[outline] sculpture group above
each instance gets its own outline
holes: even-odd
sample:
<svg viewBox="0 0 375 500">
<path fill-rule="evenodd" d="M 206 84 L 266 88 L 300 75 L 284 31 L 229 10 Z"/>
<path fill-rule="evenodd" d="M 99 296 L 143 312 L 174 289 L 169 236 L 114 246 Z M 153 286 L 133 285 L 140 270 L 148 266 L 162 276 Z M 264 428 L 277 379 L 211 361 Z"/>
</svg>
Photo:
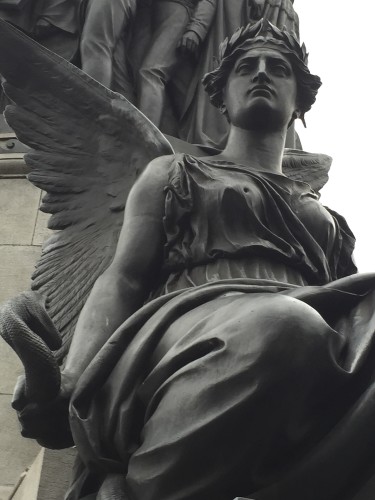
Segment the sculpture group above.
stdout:
<svg viewBox="0 0 375 500">
<path fill-rule="evenodd" d="M 25 156 L 32 182 L 47 192 L 41 210 L 51 213 L 50 228 L 58 230 L 45 245 L 33 278 L 33 291 L 6 303 L 0 310 L 0 331 L 25 363 L 26 379 L 19 382 L 13 403 L 25 434 L 54 449 L 77 445 L 79 459 L 67 500 L 233 500 L 237 497 L 259 500 L 349 500 L 373 472 L 375 435 L 372 430 L 375 412 L 373 361 L 375 274 L 358 275 L 352 257 L 355 239 L 343 218 L 318 202 L 323 179 L 313 173 L 330 163 L 324 156 L 284 150 L 288 129 L 313 106 L 321 81 L 308 70 L 306 48 L 300 45 L 290 1 L 238 2 L 254 16 L 266 11 L 289 29 L 280 29 L 264 18 L 241 27 L 222 43 L 216 66 L 203 79 L 204 90 L 229 127 L 227 145 L 216 155 L 181 141 L 168 140 L 132 103 L 31 41 L 6 23 L 0 22 L 0 43 L 12 47 L 12 55 L 0 53 L 0 73 L 7 79 L 4 88 L 12 103 L 5 115 L 20 139 L 33 150 Z M 211 29 L 197 65 L 204 63 L 216 32 Z M 56 358 L 66 358 L 61 372 L 54 354 L 58 329 L 64 342 Z M 217 0 L 215 23 L 229 20 L 221 16 L 228 5 Z"/>
<path fill-rule="evenodd" d="M 220 42 L 240 26 L 265 18 L 280 28 L 286 27 L 298 36 L 298 18 L 290 0 L 165 0 L 54 0 L 33 2 L 29 0 L 20 12 L 0 9 L 0 16 L 19 26 L 40 43 L 82 68 L 85 72 L 107 87 L 121 93 L 151 119 L 164 132 L 189 142 L 222 149 L 225 145 L 229 128 L 226 119 L 210 105 L 200 83 L 204 74 L 212 70 Z M 290 133 L 287 146 L 294 147 L 294 135 Z"/>
</svg>

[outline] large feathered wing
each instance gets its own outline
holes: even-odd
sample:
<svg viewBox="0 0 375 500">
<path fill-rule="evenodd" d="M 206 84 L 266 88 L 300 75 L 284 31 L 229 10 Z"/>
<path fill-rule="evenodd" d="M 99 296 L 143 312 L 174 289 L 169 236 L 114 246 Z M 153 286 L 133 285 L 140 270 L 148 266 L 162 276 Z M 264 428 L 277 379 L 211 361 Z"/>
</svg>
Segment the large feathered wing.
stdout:
<svg viewBox="0 0 375 500">
<path fill-rule="evenodd" d="M 157 128 L 125 98 L 109 90 L 60 57 L 45 49 L 5 22 L 0 20 L 0 73 L 7 80 L 3 88 L 14 104 L 6 108 L 6 119 L 21 141 L 32 149 L 24 158 L 31 171 L 28 179 L 46 192 L 41 210 L 50 213 L 49 227 L 57 231 L 45 243 L 33 277 L 32 289 L 42 292 L 47 298 L 47 310 L 63 337 L 63 346 L 59 354 L 65 354 L 80 311 L 96 279 L 108 266 L 112 260 L 122 223 L 125 204 L 130 189 L 149 161 L 159 156 L 173 153 L 171 145 Z"/>
<path fill-rule="evenodd" d="M 282 168 L 285 175 L 293 180 L 298 181 L 307 182 L 318 194 L 323 187 L 324 187 L 328 180 L 328 175 L 332 162 L 332 158 L 328 155 L 317 153 L 309 153 L 302 150 L 289 149 L 285 149 L 283 159 Z"/>
</svg>

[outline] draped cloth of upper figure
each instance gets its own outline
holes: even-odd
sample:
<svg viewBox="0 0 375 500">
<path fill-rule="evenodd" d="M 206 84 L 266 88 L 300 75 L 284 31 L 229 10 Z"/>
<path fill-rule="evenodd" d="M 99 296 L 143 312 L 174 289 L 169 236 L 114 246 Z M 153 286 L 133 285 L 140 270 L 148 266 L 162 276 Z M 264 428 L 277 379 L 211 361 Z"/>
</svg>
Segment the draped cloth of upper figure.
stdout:
<svg viewBox="0 0 375 500">
<path fill-rule="evenodd" d="M 25 158 L 32 170 L 30 180 L 47 192 L 42 209 L 52 214 L 49 227 L 60 230 L 46 243 L 34 276 L 33 291 L 3 305 L 1 311 L 1 332 L 25 363 L 26 381 L 19 381 L 14 402 L 25 435 L 51 447 L 77 446 L 79 459 L 67 499 L 180 500 L 232 500 L 237 497 L 261 500 L 324 500 L 351 499 L 375 469 L 374 274 L 358 275 L 351 258 L 355 239 L 341 216 L 320 204 L 318 190 L 323 186 L 314 174 L 323 157 L 292 151 L 283 155 L 287 127 L 307 112 L 315 100 L 321 80 L 308 71 L 306 51 L 290 33 L 262 20 L 240 29 L 221 45 L 219 66 L 205 77 L 204 84 L 212 102 L 229 119 L 230 133 L 226 147 L 217 157 L 175 153 L 163 135 L 123 97 L 110 91 L 64 61 L 36 45 L 5 23 L 0 23 L 0 42 L 14 48 L 11 58 L 0 52 L 0 72 L 6 79 L 5 91 L 14 104 L 6 109 L 6 117 L 20 139 L 33 149 Z M 71 331 L 75 330 L 62 373 L 47 346 L 57 347 L 51 318 L 64 337 L 63 355 L 67 352 Z M 70 401 L 70 426 L 67 416 Z"/>
</svg>

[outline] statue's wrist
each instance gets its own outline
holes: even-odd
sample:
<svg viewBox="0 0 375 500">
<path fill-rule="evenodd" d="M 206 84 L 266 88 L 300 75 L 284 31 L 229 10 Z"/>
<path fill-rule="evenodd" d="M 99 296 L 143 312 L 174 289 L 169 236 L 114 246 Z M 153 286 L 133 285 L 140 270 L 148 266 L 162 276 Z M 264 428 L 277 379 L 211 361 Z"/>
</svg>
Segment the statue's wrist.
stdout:
<svg viewBox="0 0 375 500">
<path fill-rule="evenodd" d="M 65 368 L 61 373 L 61 378 L 62 388 L 64 392 L 71 394 L 73 391 L 80 377 L 80 375 L 77 371 L 70 369 Z"/>
</svg>

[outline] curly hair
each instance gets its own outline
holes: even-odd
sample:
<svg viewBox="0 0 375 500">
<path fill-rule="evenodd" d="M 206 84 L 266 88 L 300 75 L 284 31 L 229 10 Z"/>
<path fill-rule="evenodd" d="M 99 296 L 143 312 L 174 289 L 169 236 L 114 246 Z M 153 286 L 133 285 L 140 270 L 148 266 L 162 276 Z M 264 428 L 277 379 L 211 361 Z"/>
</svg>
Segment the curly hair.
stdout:
<svg viewBox="0 0 375 500">
<path fill-rule="evenodd" d="M 295 73 L 297 84 L 297 100 L 300 113 L 299 117 L 304 122 L 304 114 L 310 110 L 316 99 L 317 92 L 321 85 L 321 81 L 319 77 L 310 73 L 307 65 L 308 57 L 305 45 L 300 46 L 295 36 L 285 30 L 280 30 L 266 20 L 262 19 L 256 23 L 238 29 L 230 38 L 226 38 L 220 46 L 218 67 L 211 72 L 206 74 L 202 80 L 203 85 L 213 105 L 220 109 L 223 114 L 227 114 L 223 98 L 223 92 L 227 83 L 229 75 L 237 59 L 244 53 L 256 47 L 271 47 L 285 55 L 289 60 Z"/>
</svg>

